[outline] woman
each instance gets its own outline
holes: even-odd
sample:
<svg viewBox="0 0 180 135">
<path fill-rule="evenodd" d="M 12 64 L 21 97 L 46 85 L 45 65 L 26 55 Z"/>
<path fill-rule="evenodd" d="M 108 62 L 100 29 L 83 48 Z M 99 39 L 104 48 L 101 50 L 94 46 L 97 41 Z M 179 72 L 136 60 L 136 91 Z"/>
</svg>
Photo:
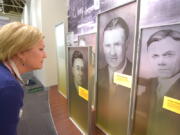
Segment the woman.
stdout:
<svg viewBox="0 0 180 135">
<path fill-rule="evenodd" d="M 23 85 L 23 81 L 20 75 L 33 70 L 42 68 L 43 60 L 46 56 L 44 49 L 43 35 L 37 28 L 18 22 L 14 22 L 3 26 L 0 30 L 0 135 L 16 135 L 16 130 L 19 119 L 19 114 L 23 104 L 23 98 L 24 94 L 22 86 Z"/>
</svg>

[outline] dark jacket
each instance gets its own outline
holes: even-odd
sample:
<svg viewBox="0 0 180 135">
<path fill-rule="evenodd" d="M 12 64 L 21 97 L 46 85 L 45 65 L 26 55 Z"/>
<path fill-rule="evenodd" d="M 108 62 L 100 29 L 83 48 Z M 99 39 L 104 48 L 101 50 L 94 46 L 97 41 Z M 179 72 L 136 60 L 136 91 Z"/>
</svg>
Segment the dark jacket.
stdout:
<svg viewBox="0 0 180 135">
<path fill-rule="evenodd" d="M 167 135 L 179 135 L 180 131 L 180 115 L 174 112 L 163 108 L 163 105 L 164 97 L 162 98 L 158 98 L 157 95 L 157 88 L 158 84 L 157 79 L 153 79 L 152 81 L 151 98 L 149 115 L 148 128 L 148 135 L 160 135 L 158 134 Z M 163 96 L 166 96 L 175 99 L 180 100 L 180 77 L 170 88 L 166 94 Z"/>
<path fill-rule="evenodd" d="M 74 83 L 73 77 L 71 75 L 69 85 L 69 113 L 70 116 L 73 120 L 83 131 L 84 132 L 88 132 L 88 106 L 88 102 L 86 100 L 79 96 L 75 86 Z M 87 85 L 86 84 L 82 86 L 80 87 L 82 87 L 86 89 L 87 89 Z"/>
<path fill-rule="evenodd" d="M 127 128 L 128 114 L 129 108 L 130 92 L 130 88 L 125 87 L 120 85 L 113 84 L 110 88 L 109 79 L 108 67 L 106 66 L 105 68 L 98 70 L 98 74 L 97 91 L 97 112 L 96 110 L 97 118 L 97 124 L 100 128 L 104 130 L 110 134 L 117 135 L 122 135 L 126 134 Z M 123 74 L 131 75 L 132 65 L 129 61 L 128 61 L 124 71 Z"/>
<path fill-rule="evenodd" d="M 179 135 L 180 131 L 179 124 L 180 126 L 180 118 L 179 114 L 163 108 L 163 106 L 164 96 L 165 96 L 179 100 L 180 100 L 180 79 L 177 80 L 170 88 L 165 95 L 161 98 L 157 97 L 157 91 L 158 83 L 157 78 L 147 80 L 143 79 L 139 79 L 138 81 L 138 85 L 142 85 L 146 88 L 144 93 L 141 95 L 137 96 L 136 112 L 135 129 L 135 135 Z M 138 91 L 140 90 L 139 88 Z"/>
<path fill-rule="evenodd" d="M 11 73 L 4 65 L 4 64 L 0 62 L 0 135 L 17 135 L 16 130 L 19 119 L 19 111 L 23 104 L 23 98 L 24 94 L 23 89 L 19 83 Z"/>
</svg>

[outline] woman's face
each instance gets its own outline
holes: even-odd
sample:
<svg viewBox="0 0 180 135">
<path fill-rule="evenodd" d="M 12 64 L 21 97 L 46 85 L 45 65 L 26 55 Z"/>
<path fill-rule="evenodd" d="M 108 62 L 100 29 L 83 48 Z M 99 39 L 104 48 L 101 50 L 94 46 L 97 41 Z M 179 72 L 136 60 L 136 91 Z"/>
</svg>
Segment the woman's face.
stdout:
<svg viewBox="0 0 180 135">
<path fill-rule="evenodd" d="M 45 47 L 44 42 L 45 41 L 41 40 L 39 42 L 35 44 L 33 48 L 22 53 L 23 60 L 24 62 L 24 66 L 28 69 L 26 70 L 30 71 L 38 69 L 41 69 L 43 65 L 44 58 L 46 58 L 47 57 L 45 52 L 44 49 Z"/>
</svg>

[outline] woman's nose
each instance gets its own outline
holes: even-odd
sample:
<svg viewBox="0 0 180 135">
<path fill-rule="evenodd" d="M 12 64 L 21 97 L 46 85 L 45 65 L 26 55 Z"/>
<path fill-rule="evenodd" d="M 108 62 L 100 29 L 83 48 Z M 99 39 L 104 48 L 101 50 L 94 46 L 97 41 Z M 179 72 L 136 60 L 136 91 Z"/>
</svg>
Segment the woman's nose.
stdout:
<svg viewBox="0 0 180 135">
<path fill-rule="evenodd" d="M 45 51 L 43 57 L 43 58 L 47 58 L 47 55 Z"/>
</svg>

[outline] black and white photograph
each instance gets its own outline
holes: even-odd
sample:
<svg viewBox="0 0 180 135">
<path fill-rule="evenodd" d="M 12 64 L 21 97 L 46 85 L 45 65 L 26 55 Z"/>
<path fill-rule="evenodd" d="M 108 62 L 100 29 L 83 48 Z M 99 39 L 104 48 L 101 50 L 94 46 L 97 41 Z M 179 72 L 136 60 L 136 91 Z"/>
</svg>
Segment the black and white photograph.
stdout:
<svg viewBox="0 0 180 135">
<path fill-rule="evenodd" d="M 68 59 L 69 65 L 68 63 L 69 75 L 69 108 L 70 116 L 76 124 L 80 127 L 83 132 L 87 132 L 88 128 L 88 102 L 81 97 L 79 95 L 79 86 L 83 88 L 88 89 L 88 47 L 68 47 Z"/>
<path fill-rule="evenodd" d="M 79 35 L 78 37 L 78 42 L 79 46 L 96 46 L 96 33 L 90 33 L 88 34 Z"/>
<path fill-rule="evenodd" d="M 72 85 L 75 86 L 71 88 L 74 89 L 75 89 L 78 94 L 78 87 L 80 86 L 87 89 L 87 59 L 86 57 L 88 56 L 85 57 L 82 51 L 79 51 L 78 49 L 76 50 L 75 50 L 72 52 L 71 61 L 72 66 L 71 67 L 72 77 L 71 77 L 73 81 Z"/>
<path fill-rule="evenodd" d="M 169 134 L 178 135 L 180 132 L 179 126 L 180 124 L 180 118 L 178 113 L 174 111 L 163 108 L 163 103 L 165 100 L 165 96 L 173 99 L 180 100 L 180 94 L 179 90 L 180 84 L 180 30 L 180 24 L 170 24 L 172 25 L 167 25 L 145 28 L 141 28 L 140 55 L 140 60 L 138 80 L 138 85 L 142 85 L 146 88 L 142 93 L 140 88 L 138 89 L 137 104 L 136 117 L 137 121 L 136 127 L 138 134 L 151 135 L 160 135 L 158 134 L 169 135 Z M 141 125 L 144 125 L 141 130 Z"/>
<path fill-rule="evenodd" d="M 102 11 L 108 10 L 116 7 L 121 6 L 130 2 L 136 1 L 134 0 L 100 0 L 100 4 L 101 10 Z"/>
<path fill-rule="evenodd" d="M 131 76 L 132 66 L 133 43 L 135 34 L 135 26 L 136 6 L 136 2 L 110 10 L 98 15 L 98 57 L 97 64 L 98 62 L 97 69 L 97 105 L 96 109 L 97 118 L 96 125 L 108 134 L 118 135 L 127 133 L 127 125 L 129 108 L 130 88 L 115 84 L 113 81 L 113 77 L 115 72 L 125 74 Z"/>
<path fill-rule="evenodd" d="M 180 13 L 179 15 L 180 9 L 180 1 L 178 0 L 145 0 L 141 0 L 140 11 L 140 24 L 141 26 L 145 26 L 162 25 L 162 23 L 168 24 L 169 23 L 174 23 L 178 22 L 179 19 L 180 21 Z"/>
<path fill-rule="evenodd" d="M 90 33 L 98 31 L 96 29 L 96 17 L 100 10 L 100 5 L 99 0 L 69 0 L 68 18 L 68 31 L 71 32 L 73 31 L 75 35 Z"/>
</svg>

